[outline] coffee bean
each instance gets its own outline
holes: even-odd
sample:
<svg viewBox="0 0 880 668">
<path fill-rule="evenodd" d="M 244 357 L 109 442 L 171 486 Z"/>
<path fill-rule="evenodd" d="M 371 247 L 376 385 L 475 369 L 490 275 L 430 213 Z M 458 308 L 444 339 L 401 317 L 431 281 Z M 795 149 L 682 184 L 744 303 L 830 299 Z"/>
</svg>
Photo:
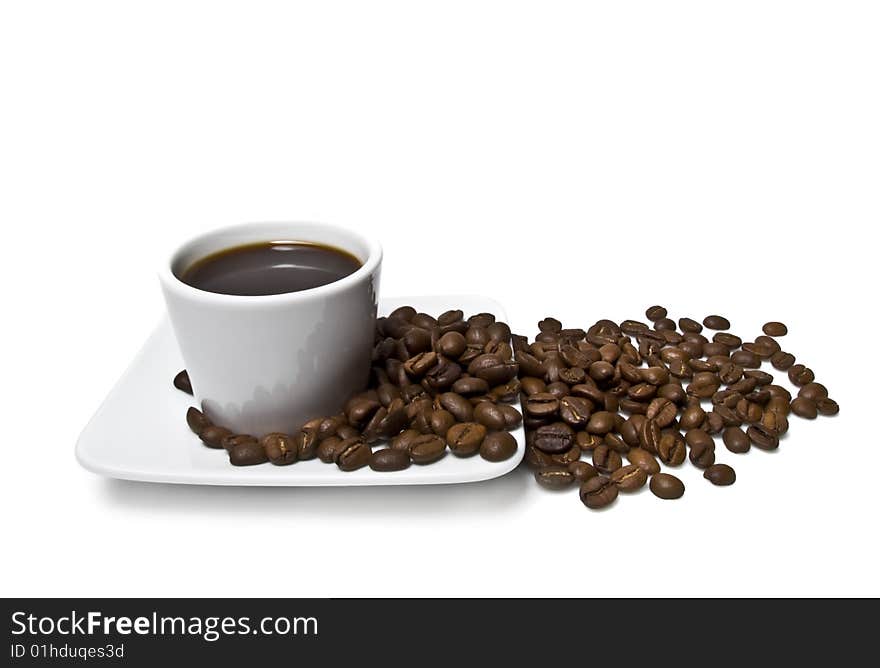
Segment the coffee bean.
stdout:
<svg viewBox="0 0 880 668">
<path fill-rule="evenodd" d="M 692 464 L 698 468 L 703 469 L 707 468 L 714 464 L 715 460 L 715 447 L 711 437 L 706 436 L 710 439 L 708 443 L 702 441 L 698 442 L 690 448 L 688 456 Z"/>
<path fill-rule="evenodd" d="M 826 387 L 820 383 L 810 382 L 800 388 L 797 396 L 802 397 L 817 402 L 828 397 L 828 391 Z"/>
<path fill-rule="evenodd" d="M 706 328 L 714 330 L 726 330 L 730 329 L 730 322 L 725 317 L 717 315 L 712 315 L 704 317 L 703 324 Z"/>
<path fill-rule="evenodd" d="M 339 468 L 344 471 L 353 471 L 366 466 L 370 463 L 372 452 L 370 447 L 360 439 L 355 438 L 345 440 L 340 446 L 336 459 L 336 463 Z"/>
<path fill-rule="evenodd" d="M 446 441 L 452 453 L 460 457 L 465 457 L 473 455 L 477 453 L 487 433 L 486 427 L 480 424 L 472 422 L 464 422 L 453 426 L 446 432 Z"/>
<path fill-rule="evenodd" d="M 437 397 L 437 401 L 441 407 L 453 415 L 456 421 L 461 422 L 470 422 L 473 418 L 473 405 L 464 397 L 454 392 L 446 392 L 441 394 Z"/>
<path fill-rule="evenodd" d="M 676 324 L 671 318 L 666 317 L 658 319 L 654 323 L 654 328 L 657 330 L 675 330 Z"/>
<path fill-rule="evenodd" d="M 369 465 L 372 470 L 382 472 L 389 472 L 403 470 L 409 467 L 411 463 L 408 453 L 404 451 L 390 448 L 384 448 L 372 453 L 369 461 Z"/>
<path fill-rule="evenodd" d="M 426 351 L 410 357 L 404 364 L 404 369 L 407 375 L 413 378 L 421 378 L 431 369 L 437 364 L 439 358 L 438 354 L 432 351 Z"/>
<path fill-rule="evenodd" d="M 784 435 L 788 430 L 789 424 L 785 413 L 772 410 L 764 412 L 761 419 L 761 423 L 765 428 L 779 436 Z"/>
<path fill-rule="evenodd" d="M 534 476 L 537 482 L 542 486 L 548 489 L 555 490 L 560 490 L 571 486 L 576 480 L 574 474 L 566 467 L 548 467 L 535 472 Z"/>
<path fill-rule="evenodd" d="M 458 359 L 465 351 L 467 347 L 467 343 L 464 336 L 460 333 L 455 331 L 449 331 L 442 335 L 438 340 L 436 345 L 437 351 L 444 356 L 451 359 Z"/>
<path fill-rule="evenodd" d="M 504 430 L 506 425 L 504 413 L 497 404 L 488 402 L 484 402 L 477 405 L 473 412 L 473 420 L 483 425 L 492 430 Z"/>
<path fill-rule="evenodd" d="M 628 461 L 632 464 L 637 466 L 650 475 L 660 471 L 660 466 L 651 453 L 641 448 L 631 448 L 626 454 Z"/>
<path fill-rule="evenodd" d="M 188 425 L 192 432 L 198 435 L 206 428 L 212 425 L 211 421 L 200 411 L 194 407 L 189 407 L 186 414 L 186 420 Z"/>
<path fill-rule="evenodd" d="M 634 320 L 626 320 L 620 323 L 620 328 L 623 333 L 634 336 L 644 332 L 648 329 L 648 326 L 644 323 Z"/>
<path fill-rule="evenodd" d="M 816 404 L 818 413 L 824 416 L 832 416 L 839 413 L 839 406 L 836 401 L 830 398 L 822 398 Z"/>
<path fill-rule="evenodd" d="M 662 436 L 660 428 L 655 421 L 646 419 L 640 430 L 640 446 L 651 454 L 656 454 L 658 445 Z"/>
<path fill-rule="evenodd" d="M 581 451 L 576 443 L 566 452 L 550 455 L 554 465 L 567 466 L 571 463 L 579 460 L 581 456 Z"/>
<path fill-rule="evenodd" d="M 377 400 L 361 395 L 349 401 L 346 407 L 346 415 L 348 422 L 354 426 L 359 427 L 364 427 L 376 411 L 381 407 L 381 403 Z"/>
<path fill-rule="evenodd" d="M 779 447 L 779 439 L 776 433 L 768 429 L 761 424 L 752 424 L 747 429 L 747 435 L 752 444 L 763 450 L 773 450 Z"/>
<path fill-rule="evenodd" d="M 316 424 L 315 428 L 305 428 L 293 436 L 297 451 L 297 459 L 303 461 L 313 459 L 317 456 L 317 449 L 319 445 L 318 431 Z M 341 438 L 342 432 L 347 430 L 340 429 L 338 433 Z"/>
<path fill-rule="evenodd" d="M 581 397 L 571 396 L 567 396 L 558 401 L 559 414 L 563 421 L 574 427 L 581 427 L 588 424 L 590 418 L 593 404 L 589 400 Z M 530 400 L 534 398 L 530 396 Z"/>
<path fill-rule="evenodd" d="M 287 434 L 274 432 L 264 435 L 260 442 L 270 462 L 275 465 L 288 465 L 296 462 L 298 453 L 293 438 Z"/>
<path fill-rule="evenodd" d="M 740 347 L 743 343 L 741 338 L 734 334 L 727 332 L 719 332 L 713 335 L 713 342 L 724 345 L 729 349 L 735 349 Z"/>
<path fill-rule="evenodd" d="M 687 453 L 684 439 L 679 432 L 670 430 L 662 430 L 661 437 L 657 445 L 657 454 L 661 461 L 670 466 L 677 466 L 683 463 L 686 457 Z"/>
<path fill-rule="evenodd" d="M 791 403 L 791 412 L 799 417 L 807 419 L 815 419 L 818 414 L 818 408 L 816 402 L 806 397 L 796 397 Z"/>
<path fill-rule="evenodd" d="M 432 341 L 431 334 L 428 330 L 417 327 L 411 327 L 404 335 L 401 339 L 408 353 L 413 355 L 427 351 L 431 349 Z"/>
<path fill-rule="evenodd" d="M 603 438 L 598 435 L 588 434 L 590 433 L 582 431 L 576 433 L 576 443 L 582 452 L 590 452 L 603 443 Z"/>
<path fill-rule="evenodd" d="M 646 484 L 648 476 L 646 472 L 636 464 L 630 464 L 621 467 L 611 473 L 610 479 L 616 484 L 619 490 L 626 492 L 638 490 Z"/>
<path fill-rule="evenodd" d="M 603 435 L 615 428 L 615 418 L 616 414 L 608 411 L 599 411 L 592 414 L 589 419 L 586 429 L 589 433 Z"/>
<path fill-rule="evenodd" d="M 734 469 L 728 465 L 721 463 L 710 465 L 704 472 L 703 477 L 708 480 L 713 484 L 719 486 L 725 486 L 732 485 L 736 479 L 736 474 Z"/>
<path fill-rule="evenodd" d="M 562 328 L 562 323 L 555 318 L 551 317 L 547 317 L 538 322 L 538 327 L 541 332 L 559 332 Z"/>
<path fill-rule="evenodd" d="M 578 460 L 570 463 L 569 462 L 568 469 L 578 482 L 583 482 L 591 478 L 599 475 L 598 471 L 588 462 Z"/>
<path fill-rule="evenodd" d="M 678 325 L 682 332 L 696 333 L 700 333 L 704 327 L 698 322 L 690 318 L 684 317 L 679 319 Z"/>
<path fill-rule="evenodd" d="M 230 442 L 230 447 L 227 448 L 230 462 L 233 466 L 245 466 L 258 465 L 268 461 L 267 455 L 263 447 L 255 437 L 250 436 L 239 435 L 228 437 L 223 442 Z"/>
<path fill-rule="evenodd" d="M 562 422 L 556 422 L 538 428 L 535 435 L 535 445 L 538 449 L 551 454 L 560 453 L 568 450 L 574 443 L 574 432 L 570 426 Z"/>
<path fill-rule="evenodd" d="M 790 353 L 782 351 L 779 351 L 772 355 L 771 360 L 772 366 L 778 370 L 782 370 L 784 371 L 790 369 L 794 364 L 796 360 L 795 356 Z"/>
<path fill-rule="evenodd" d="M 813 371 L 802 364 L 796 364 L 788 369 L 788 377 L 793 384 L 797 386 L 804 386 L 814 381 L 815 379 Z"/>
<path fill-rule="evenodd" d="M 522 425 L 523 418 L 522 414 L 513 406 L 505 404 L 499 404 L 499 407 L 504 417 L 505 424 L 505 428 L 509 430 L 516 429 L 521 423 Z"/>
<path fill-rule="evenodd" d="M 701 398 L 709 398 L 720 388 L 720 380 L 716 374 L 709 372 L 699 372 L 694 375 L 692 382 L 687 386 L 686 390 L 687 394 Z"/>
<path fill-rule="evenodd" d="M 659 305 L 655 305 L 648 308 L 645 313 L 646 317 L 651 321 L 654 322 L 666 317 L 668 314 L 667 309 Z"/>
<path fill-rule="evenodd" d="M 222 444 L 224 439 L 232 435 L 231 431 L 225 428 L 213 425 L 209 425 L 200 430 L 199 437 L 206 446 L 213 448 L 223 448 Z"/>
<path fill-rule="evenodd" d="M 649 486 L 652 493 L 659 498 L 667 500 L 679 499 L 685 493 L 685 487 L 681 480 L 673 475 L 665 473 L 656 473 L 651 477 Z"/>
<path fill-rule="evenodd" d="M 446 441 L 442 438 L 434 434 L 424 434 L 413 439 L 409 449 L 409 455 L 414 463 L 422 465 L 433 463 L 443 457 L 446 453 Z"/>
<path fill-rule="evenodd" d="M 622 459 L 619 453 L 609 448 L 605 443 L 595 448 L 592 453 L 592 462 L 594 467 L 602 473 L 608 474 L 616 470 L 622 466 Z"/>
<path fill-rule="evenodd" d="M 514 455 L 517 449 L 517 444 L 516 440 L 510 433 L 503 431 L 495 431 L 488 434 L 484 439 L 479 451 L 481 456 L 488 461 L 495 462 L 499 462 L 508 459 Z"/>
<path fill-rule="evenodd" d="M 173 382 L 174 387 L 188 394 L 193 395 L 193 390 L 188 374 L 186 370 L 182 370 L 174 377 Z"/>
<path fill-rule="evenodd" d="M 788 332 L 787 326 L 781 322 L 772 321 L 764 324 L 762 330 L 767 336 L 778 337 L 785 336 Z"/>
<path fill-rule="evenodd" d="M 677 409 L 676 405 L 667 399 L 658 397 L 650 402 L 646 414 L 646 418 L 654 420 L 659 427 L 663 428 L 669 426 L 677 416 Z"/>
<path fill-rule="evenodd" d="M 753 352 L 746 350 L 739 350 L 731 354 L 730 361 L 746 369 L 755 369 L 761 366 L 761 358 Z"/>
<path fill-rule="evenodd" d="M 715 412 L 713 410 L 712 412 L 707 413 L 705 424 L 701 427 L 711 435 L 720 433 L 725 426 L 723 418 Z"/>
<path fill-rule="evenodd" d="M 528 445 L 525 452 L 524 461 L 529 468 L 536 470 L 550 466 L 554 466 L 556 464 L 550 455 L 539 450 L 532 445 Z"/>
<path fill-rule="evenodd" d="M 323 463 L 335 463 L 341 449 L 342 444 L 351 441 L 335 436 L 331 436 L 321 441 L 317 448 L 317 456 Z M 357 436 L 350 440 L 357 440 Z"/>
<path fill-rule="evenodd" d="M 697 405 L 689 406 L 682 412 L 680 420 L 680 427 L 685 430 L 693 429 L 702 426 L 706 418 L 706 413 L 698 403 Z"/>
<path fill-rule="evenodd" d="M 746 433 L 738 427 L 727 427 L 722 434 L 720 439 L 724 441 L 725 447 L 732 452 L 739 454 L 746 452 L 752 447 L 752 443 Z"/>
<path fill-rule="evenodd" d="M 540 392 L 530 395 L 523 403 L 523 409 L 528 415 L 538 417 L 548 417 L 556 414 L 559 408 L 559 400 L 552 394 L 545 392 Z"/>
<path fill-rule="evenodd" d="M 580 491 L 580 497 L 583 504 L 591 509 L 597 509 L 605 507 L 614 502 L 618 495 L 618 486 L 609 478 L 598 476 L 587 479 L 581 486 Z"/>
</svg>

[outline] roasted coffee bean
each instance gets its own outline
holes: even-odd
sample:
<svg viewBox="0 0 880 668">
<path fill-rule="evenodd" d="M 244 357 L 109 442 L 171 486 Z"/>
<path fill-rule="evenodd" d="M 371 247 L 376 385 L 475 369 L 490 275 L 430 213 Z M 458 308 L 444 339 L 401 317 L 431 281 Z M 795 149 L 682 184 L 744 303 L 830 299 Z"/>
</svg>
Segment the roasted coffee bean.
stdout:
<svg viewBox="0 0 880 668">
<path fill-rule="evenodd" d="M 337 436 L 331 436 L 321 441 L 317 448 L 317 456 L 323 463 L 335 463 L 337 457 L 341 449 L 342 444 L 353 440 L 357 440 L 357 436 L 349 440 L 343 439 Z"/>
<path fill-rule="evenodd" d="M 761 419 L 761 423 L 765 428 L 779 436 L 784 435 L 788 430 L 789 424 L 785 413 L 769 410 L 771 411 L 765 411 Z"/>
<path fill-rule="evenodd" d="M 600 476 L 596 476 L 588 479 L 581 485 L 580 492 L 580 497 L 585 506 L 591 509 L 597 509 L 605 507 L 614 502 L 618 495 L 619 491 L 617 486 L 613 481 L 608 478 Z"/>
<path fill-rule="evenodd" d="M 764 324 L 762 330 L 767 336 L 778 337 L 785 336 L 788 332 L 787 327 L 783 322 L 772 321 Z"/>
<path fill-rule="evenodd" d="M 213 448 L 222 448 L 224 439 L 232 435 L 231 431 L 225 428 L 213 425 L 208 425 L 199 432 L 199 437 L 206 446 Z"/>
<path fill-rule="evenodd" d="M 416 309 L 411 306 L 407 305 L 397 308 L 388 315 L 389 319 L 397 318 L 404 322 L 410 322 L 417 313 Z"/>
<path fill-rule="evenodd" d="M 661 386 L 669 382 L 669 370 L 661 366 L 654 366 L 638 370 L 640 378 L 642 381 L 651 385 Z"/>
<path fill-rule="evenodd" d="M 765 358 L 765 360 L 781 350 L 780 344 L 772 337 L 764 335 L 760 335 L 755 338 L 755 344 L 756 344 L 770 353 Z"/>
<path fill-rule="evenodd" d="M 336 463 L 339 468 L 344 471 L 353 471 L 363 467 L 369 465 L 372 454 L 371 448 L 360 439 L 348 439 L 341 444 L 337 456 Z"/>
<path fill-rule="evenodd" d="M 251 435 L 245 434 L 229 434 L 222 439 L 221 445 L 225 450 L 230 451 L 234 448 L 243 445 L 247 445 L 253 442 L 259 442 L 257 438 Z"/>
<path fill-rule="evenodd" d="M 791 403 L 791 412 L 795 414 L 796 416 L 807 419 L 815 419 L 818 414 L 818 408 L 816 402 L 806 397 L 796 397 Z"/>
<path fill-rule="evenodd" d="M 685 403 L 688 397 L 687 393 L 681 385 L 677 383 L 668 383 L 663 385 L 658 388 L 658 396 L 668 399 L 678 405 Z"/>
<path fill-rule="evenodd" d="M 474 407 L 465 397 L 453 392 L 447 392 L 438 395 L 437 401 L 441 407 L 453 415 L 456 421 L 461 422 L 470 422 L 473 418 Z"/>
<path fill-rule="evenodd" d="M 715 460 L 715 448 L 714 443 L 708 444 L 701 442 L 691 448 L 688 455 L 692 464 L 698 468 L 704 469 L 714 464 Z"/>
<path fill-rule="evenodd" d="M 820 383 L 814 382 L 810 382 L 800 388 L 797 396 L 802 397 L 817 402 L 828 397 L 828 391 L 826 387 Z"/>
<path fill-rule="evenodd" d="M 547 385 L 547 392 L 555 396 L 560 399 L 569 394 L 569 387 L 565 383 L 556 381 L 558 382 L 552 382 Z M 572 393 L 574 393 L 572 387 Z M 603 396 L 600 392 L 600 396 Z"/>
<path fill-rule="evenodd" d="M 412 440 L 409 450 L 409 455 L 414 463 L 422 465 L 429 464 L 438 460 L 446 454 L 446 443 L 444 439 L 434 434 L 424 434 Z"/>
<path fill-rule="evenodd" d="M 718 369 L 721 382 L 728 385 L 738 382 L 743 376 L 744 370 L 741 366 L 729 361 L 722 364 Z"/>
<path fill-rule="evenodd" d="M 436 365 L 426 372 L 423 383 L 427 383 L 428 387 L 436 391 L 448 389 L 462 375 L 462 369 L 460 365 L 442 356 L 438 356 Z M 487 381 L 490 385 L 495 384 L 491 381 Z"/>
<path fill-rule="evenodd" d="M 317 456 L 317 449 L 319 444 L 317 425 L 313 428 L 305 428 L 293 436 L 294 442 L 297 448 L 297 459 L 303 461 L 313 459 Z M 342 431 L 348 431 L 340 428 L 337 433 L 342 438 Z"/>
<path fill-rule="evenodd" d="M 737 454 L 741 454 L 748 451 L 752 447 L 752 443 L 748 436 L 743 430 L 738 427 L 727 427 L 722 434 L 720 439 L 724 441 L 724 446 L 729 450 Z"/>
<path fill-rule="evenodd" d="M 729 320 L 722 316 L 716 315 L 708 315 L 703 320 L 703 324 L 706 328 L 714 330 L 727 330 L 731 327 Z"/>
<path fill-rule="evenodd" d="M 634 320 L 626 320 L 619 324 L 622 333 L 634 336 L 642 333 L 648 329 L 648 326 L 644 323 Z"/>
<path fill-rule="evenodd" d="M 535 472 L 534 476 L 537 482 L 542 486 L 548 489 L 555 490 L 560 490 L 570 487 L 576 480 L 574 475 L 567 467 L 555 466 L 541 469 Z"/>
<path fill-rule="evenodd" d="M 465 340 L 467 345 L 481 348 L 489 342 L 489 337 L 487 329 L 482 327 L 469 327 L 465 333 Z"/>
<path fill-rule="evenodd" d="M 499 407 L 504 417 L 505 424 L 505 428 L 509 430 L 515 429 L 523 423 L 523 415 L 513 406 L 505 404 L 499 404 Z"/>
<path fill-rule="evenodd" d="M 743 398 L 736 405 L 735 410 L 740 419 L 744 422 L 749 423 L 755 423 L 760 421 L 763 414 L 763 410 L 760 405 Z"/>
<path fill-rule="evenodd" d="M 804 386 L 814 381 L 815 377 L 813 371 L 802 364 L 796 364 L 788 369 L 788 377 L 793 384 L 797 386 Z"/>
<path fill-rule="evenodd" d="M 236 443 L 227 449 L 230 463 L 234 466 L 247 466 L 263 464 L 269 460 L 263 447 L 255 437 L 250 436 L 238 437 L 227 437 L 227 439 L 239 439 Z"/>
<path fill-rule="evenodd" d="M 653 454 L 657 454 L 658 445 L 661 439 L 661 432 L 660 428 L 655 421 L 646 419 L 640 431 L 640 443 L 642 448 Z"/>
<path fill-rule="evenodd" d="M 663 428 L 668 426 L 675 420 L 677 413 L 677 409 L 676 405 L 667 399 L 658 397 L 649 404 L 646 414 L 646 418 L 650 419 L 655 421 L 659 427 Z"/>
<path fill-rule="evenodd" d="M 391 440 L 390 447 L 408 452 L 411 446 L 413 441 L 421 435 L 421 432 L 414 429 L 406 429 Z"/>
<path fill-rule="evenodd" d="M 530 377 L 546 379 L 547 370 L 543 362 L 530 353 L 522 351 L 517 351 L 514 358 L 520 369 L 521 374 Z"/>
<path fill-rule="evenodd" d="M 646 316 L 650 321 L 655 322 L 664 318 L 668 315 L 667 309 L 662 306 L 656 305 L 648 308 L 645 313 Z"/>
<path fill-rule="evenodd" d="M 686 389 L 687 394 L 702 398 L 709 398 L 720 388 L 720 380 L 716 374 L 709 372 L 699 372 L 694 374 L 693 379 Z"/>
<path fill-rule="evenodd" d="M 366 397 L 358 397 L 348 402 L 346 412 L 346 416 L 349 423 L 357 427 L 362 427 L 366 425 L 378 409 L 381 408 L 381 404 L 378 400 L 374 400 Z"/>
<path fill-rule="evenodd" d="M 566 369 L 561 369 L 559 372 L 559 379 L 569 385 L 575 385 L 583 382 L 586 376 L 586 372 L 581 367 L 574 367 Z"/>
<path fill-rule="evenodd" d="M 486 381 L 478 378 L 468 376 L 462 377 L 455 381 L 452 386 L 452 392 L 459 394 L 466 397 L 470 397 L 484 395 L 490 391 L 490 386 Z"/>
<path fill-rule="evenodd" d="M 553 465 L 566 466 L 575 461 L 579 460 L 581 456 L 581 452 L 576 442 L 569 450 L 562 453 L 550 455 L 553 462 Z"/>
<path fill-rule="evenodd" d="M 650 475 L 660 471 L 660 465 L 651 453 L 641 448 L 631 448 L 626 454 L 628 461 L 632 464 L 637 466 Z"/>
<path fill-rule="evenodd" d="M 796 360 L 795 356 L 790 353 L 782 351 L 779 351 L 771 357 L 771 365 L 778 370 L 786 371 L 794 365 Z"/>
<path fill-rule="evenodd" d="M 768 429 L 761 424 L 753 424 L 748 427 L 747 432 L 748 437 L 752 444 L 763 450 L 773 450 L 779 447 L 779 439 L 776 433 Z"/>
<path fill-rule="evenodd" d="M 583 431 L 581 431 L 576 433 L 575 441 L 579 448 L 584 452 L 590 452 L 603 443 L 603 437 Z"/>
<path fill-rule="evenodd" d="M 539 450 L 531 445 L 527 445 L 524 460 L 529 468 L 536 470 L 550 466 L 554 466 L 555 462 L 550 455 Z"/>
<path fill-rule="evenodd" d="M 718 434 L 722 431 L 725 426 L 723 418 L 715 412 L 714 411 L 707 413 L 705 423 L 702 428 L 711 435 Z"/>
<path fill-rule="evenodd" d="M 770 392 L 772 398 L 781 398 L 788 402 L 793 398 L 791 394 L 786 388 L 772 383 L 765 386 L 768 392 Z"/>
<path fill-rule="evenodd" d="M 606 433 L 603 438 L 603 443 L 613 450 L 624 455 L 631 447 L 625 442 L 621 436 L 612 432 Z"/>
<path fill-rule="evenodd" d="M 430 425 L 433 433 L 444 438 L 449 429 L 456 423 L 456 419 L 449 411 L 441 409 L 432 412 L 430 420 Z"/>
<path fill-rule="evenodd" d="M 186 414 L 186 420 L 188 425 L 192 432 L 198 435 L 206 428 L 212 425 L 211 421 L 200 411 L 194 407 L 189 407 Z"/>
<path fill-rule="evenodd" d="M 570 426 L 562 422 L 556 422 L 538 428 L 535 435 L 535 446 L 545 452 L 552 454 L 560 453 L 568 450 L 574 442 L 574 432 Z"/>
<path fill-rule="evenodd" d="M 648 477 L 647 473 L 637 465 L 633 464 L 629 464 L 621 467 L 611 473 L 610 478 L 617 486 L 620 491 L 628 492 L 635 491 L 641 488 L 646 484 Z"/>
<path fill-rule="evenodd" d="M 668 330 L 668 331 L 675 330 L 676 324 L 671 318 L 665 317 L 654 321 L 654 328 L 659 331 Z"/>
<path fill-rule="evenodd" d="M 691 358 L 698 358 L 703 356 L 703 343 L 688 341 L 683 341 L 677 346 Z"/>
<path fill-rule="evenodd" d="M 465 351 L 467 347 L 466 339 L 460 332 L 450 331 L 442 335 L 438 340 L 436 345 L 437 351 L 444 356 L 451 359 L 458 359 Z"/>
<path fill-rule="evenodd" d="M 746 369 L 754 369 L 760 367 L 761 363 L 761 358 L 753 352 L 746 350 L 738 350 L 731 354 L 730 361 Z"/>
<path fill-rule="evenodd" d="M 630 416 L 620 428 L 620 435 L 629 447 L 638 447 L 639 443 L 639 427 L 634 419 L 634 416 Z"/>
<path fill-rule="evenodd" d="M 507 382 L 517 375 L 518 367 L 516 363 L 504 361 L 500 356 L 488 353 L 479 356 L 468 364 L 468 373 L 472 375 L 487 381 L 492 386 L 499 385 Z"/>
<path fill-rule="evenodd" d="M 777 346 L 773 346 L 766 344 L 761 344 L 757 342 L 743 343 L 742 350 L 753 354 L 761 360 L 769 359 L 777 350 Z"/>
<path fill-rule="evenodd" d="M 823 398 L 816 402 L 817 412 L 824 416 L 832 416 L 839 413 L 839 406 L 837 402 L 830 398 Z"/>
<path fill-rule="evenodd" d="M 517 443 L 515 438 L 509 433 L 505 431 L 495 431 L 487 434 L 479 450 L 480 456 L 488 461 L 495 462 L 499 462 L 508 459 L 514 455 L 517 449 Z"/>
<path fill-rule="evenodd" d="M 568 466 L 568 469 L 573 475 L 576 480 L 581 483 L 591 478 L 599 475 L 598 471 L 590 463 L 579 460 L 571 462 Z"/>
<path fill-rule="evenodd" d="M 597 411 L 591 415 L 588 421 L 586 429 L 589 433 L 594 434 L 602 435 L 614 429 L 615 425 L 615 418 L 616 414 L 609 411 Z"/>
<path fill-rule="evenodd" d="M 562 328 L 562 323 L 555 318 L 551 317 L 547 317 L 538 322 L 538 327 L 541 332 L 559 332 Z"/>
<path fill-rule="evenodd" d="M 680 427 L 685 430 L 696 429 L 704 424 L 706 417 L 706 413 L 701 406 L 697 404 L 698 405 L 689 406 L 682 412 L 680 420 Z"/>
<path fill-rule="evenodd" d="M 743 344 L 742 339 L 738 336 L 728 332 L 719 332 L 713 335 L 713 342 L 722 344 L 730 349 L 734 349 L 738 348 Z"/>
<path fill-rule="evenodd" d="M 677 431 L 662 430 L 660 439 L 657 444 L 657 454 L 661 461 L 670 466 L 677 466 L 683 463 L 687 455 L 684 438 Z"/>
<path fill-rule="evenodd" d="M 526 377 L 521 379 L 521 389 L 524 395 L 529 396 L 546 392 L 547 387 L 543 380 L 531 377 Z"/>
<path fill-rule="evenodd" d="M 733 484 L 736 479 L 736 474 L 733 468 L 728 465 L 721 463 L 710 465 L 704 472 L 703 477 L 708 480 L 713 484 L 719 486 L 728 486 Z"/>
<path fill-rule="evenodd" d="M 173 378 L 173 386 L 179 390 L 191 395 L 193 394 L 193 389 L 188 374 L 186 370 L 182 370 Z"/>
<path fill-rule="evenodd" d="M 620 454 L 603 443 L 594 449 L 592 453 L 592 462 L 594 467 L 602 473 L 609 474 L 622 466 L 622 459 Z"/>
<path fill-rule="evenodd" d="M 487 429 L 483 425 L 472 422 L 464 422 L 452 426 L 446 433 L 446 441 L 453 454 L 461 457 L 465 457 L 473 455 L 477 453 L 487 433 Z"/>
<path fill-rule="evenodd" d="M 411 327 L 402 338 L 402 342 L 410 356 L 427 351 L 431 349 L 432 341 L 430 332 L 419 327 Z"/>
<path fill-rule="evenodd" d="M 404 369 L 407 375 L 412 378 L 421 378 L 437 364 L 439 358 L 438 354 L 432 351 L 426 351 L 410 357 L 404 364 Z"/>
<path fill-rule="evenodd" d="M 613 378 L 615 371 L 614 367 L 611 363 L 601 360 L 591 364 L 588 373 L 591 378 L 598 383 L 603 383 Z"/>
<path fill-rule="evenodd" d="M 698 322 L 690 318 L 684 317 L 679 319 L 678 324 L 682 332 L 695 333 L 700 333 L 704 327 Z"/>
<path fill-rule="evenodd" d="M 730 353 L 730 347 L 722 343 L 716 342 L 711 342 L 703 344 L 702 353 L 706 358 L 723 357 L 729 357 Z M 715 336 L 719 336 L 722 334 L 720 333 Z"/>
<path fill-rule="evenodd" d="M 482 402 L 475 407 L 473 413 L 473 420 L 483 425 L 492 430 L 501 430 L 505 429 L 506 423 L 504 413 L 497 404 L 489 402 Z"/>
<path fill-rule="evenodd" d="M 263 448 L 270 462 L 275 465 L 288 465 L 296 462 L 298 453 L 293 438 L 287 434 L 274 432 L 264 435 L 260 441 Z"/>
<path fill-rule="evenodd" d="M 592 402 L 585 398 L 573 396 L 567 396 L 558 401 L 559 416 L 568 424 L 574 427 L 581 427 L 587 424 L 590 418 L 592 410 Z M 530 396 L 530 400 L 535 398 Z"/>
<path fill-rule="evenodd" d="M 517 398 L 521 390 L 521 386 L 520 382 L 516 377 L 504 384 L 493 387 L 490 394 L 499 402 L 512 402 Z"/>
<path fill-rule="evenodd" d="M 372 470 L 382 472 L 390 472 L 403 470 L 409 467 L 411 463 L 410 457 L 406 451 L 389 448 L 384 448 L 372 453 L 369 461 L 369 465 Z"/>
<path fill-rule="evenodd" d="M 685 493 L 685 487 L 681 480 L 673 475 L 665 473 L 656 473 L 651 478 L 649 487 L 652 493 L 659 498 L 666 500 L 672 500 L 680 498 Z"/>
</svg>

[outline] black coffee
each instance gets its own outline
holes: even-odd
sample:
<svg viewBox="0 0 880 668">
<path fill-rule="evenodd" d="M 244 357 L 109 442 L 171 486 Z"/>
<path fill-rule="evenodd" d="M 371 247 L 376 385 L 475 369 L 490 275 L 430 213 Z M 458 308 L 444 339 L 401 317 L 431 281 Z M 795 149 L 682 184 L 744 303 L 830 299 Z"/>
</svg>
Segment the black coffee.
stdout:
<svg viewBox="0 0 880 668">
<path fill-rule="evenodd" d="M 331 246 L 291 241 L 271 241 L 238 246 L 222 250 L 198 260 L 179 275 L 180 280 L 193 287 L 209 292 L 232 295 L 251 296 L 280 294 L 301 291 L 325 285 L 346 277 L 362 266 L 359 260 L 345 251 Z"/>
</svg>

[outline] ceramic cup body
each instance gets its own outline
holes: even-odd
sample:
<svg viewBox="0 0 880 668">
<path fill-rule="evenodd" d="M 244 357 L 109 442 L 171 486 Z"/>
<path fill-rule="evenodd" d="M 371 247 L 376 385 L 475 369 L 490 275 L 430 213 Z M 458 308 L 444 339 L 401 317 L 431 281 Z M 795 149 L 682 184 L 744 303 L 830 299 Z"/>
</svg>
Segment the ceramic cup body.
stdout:
<svg viewBox="0 0 880 668">
<path fill-rule="evenodd" d="M 179 248 L 159 273 L 168 312 L 197 400 L 209 419 L 238 433 L 260 435 L 273 431 L 293 433 L 309 418 L 337 413 L 350 395 L 364 388 L 368 378 L 378 295 L 382 253 L 379 245 L 355 232 L 338 227 L 313 223 L 253 223 L 224 228 L 196 237 Z M 346 250 L 362 262 L 362 267 L 349 276 L 329 284 L 304 291 L 269 296 L 241 296 L 210 293 L 184 284 L 177 276 L 193 262 L 216 251 L 248 243 L 279 240 L 321 243 Z"/>
</svg>

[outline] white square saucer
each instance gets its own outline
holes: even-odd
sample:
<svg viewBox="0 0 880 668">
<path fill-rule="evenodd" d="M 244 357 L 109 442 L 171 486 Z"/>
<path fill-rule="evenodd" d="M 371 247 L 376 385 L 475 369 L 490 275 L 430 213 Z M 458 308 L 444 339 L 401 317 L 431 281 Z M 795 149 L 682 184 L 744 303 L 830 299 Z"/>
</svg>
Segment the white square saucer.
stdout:
<svg viewBox="0 0 880 668">
<path fill-rule="evenodd" d="M 76 445 L 76 458 L 86 470 L 112 478 L 150 482 L 214 485 L 267 486 L 341 486 L 439 484 L 483 481 L 503 475 L 515 469 L 524 456 L 524 433 L 522 427 L 512 432 L 518 443 L 516 454 L 505 462 L 493 463 L 476 456 L 461 459 L 448 453 L 442 460 L 426 466 L 413 466 L 398 472 L 375 472 L 368 468 L 346 472 L 316 459 L 285 466 L 264 465 L 248 467 L 231 467 L 224 451 L 205 447 L 189 429 L 185 420 L 186 409 L 194 403 L 191 397 L 173 387 L 172 379 L 184 366 L 170 323 L 165 317 L 86 426 Z M 380 299 L 379 312 L 385 315 L 401 305 L 410 304 L 418 310 L 435 316 L 452 308 L 461 308 L 467 316 L 481 312 L 489 312 L 506 321 L 506 313 L 500 304 L 485 297 L 452 295 Z"/>
</svg>

